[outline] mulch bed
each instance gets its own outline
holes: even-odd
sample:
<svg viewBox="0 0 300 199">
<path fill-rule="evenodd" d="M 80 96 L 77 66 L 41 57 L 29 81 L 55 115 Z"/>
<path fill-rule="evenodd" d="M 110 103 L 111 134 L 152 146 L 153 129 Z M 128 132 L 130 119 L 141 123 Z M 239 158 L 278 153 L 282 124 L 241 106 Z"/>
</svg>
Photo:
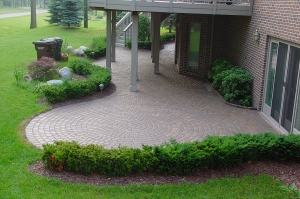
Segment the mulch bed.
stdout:
<svg viewBox="0 0 300 199">
<path fill-rule="evenodd" d="M 238 177 L 242 177 L 246 175 L 256 175 L 267 174 L 282 181 L 284 184 L 289 185 L 295 181 L 296 187 L 300 187 L 300 167 L 299 163 L 291 162 L 258 161 L 248 163 L 244 163 L 227 169 L 212 169 L 202 170 L 189 175 L 184 175 L 180 176 L 176 175 L 168 175 L 168 176 L 151 173 L 143 174 L 137 174 L 121 177 L 111 177 L 97 174 L 87 175 L 78 174 L 73 172 L 65 171 L 56 171 L 45 168 L 43 161 L 39 161 L 29 166 L 29 170 L 32 172 L 42 176 L 59 179 L 65 182 L 80 183 L 84 183 L 98 186 L 107 185 L 117 185 L 140 184 L 169 184 L 192 183 L 202 183 L 212 179 L 228 177 L 234 178 Z"/>
</svg>

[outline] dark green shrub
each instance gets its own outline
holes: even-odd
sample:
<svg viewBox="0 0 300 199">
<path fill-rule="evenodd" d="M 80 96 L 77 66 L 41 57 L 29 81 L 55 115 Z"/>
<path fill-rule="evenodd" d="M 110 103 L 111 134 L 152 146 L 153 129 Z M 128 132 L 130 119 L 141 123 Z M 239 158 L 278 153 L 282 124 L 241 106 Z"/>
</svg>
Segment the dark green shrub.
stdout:
<svg viewBox="0 0 300 199">
<path fill-rule="evenodd" d="M 174 40 L 175 38 L 175 34 L 173 33 L 167 33 L 169 34 L 164 34 L 160 36 L 160 42 L 162 43 L 168 41 Z M 150 41 L 138 41 L 138 48 L 142 49 L 146 49 L 150 50 L 151 48 L 152 42 Z M 131 49 L 132 44 L 132 40 L 131 39 L 127 39 L 125 42 L 125 46 Z"/>
<path fill-rule="evenodd" d="M 183 143 L 178 143 L 173 140 L 169 143 L 154 147 L 145 145 L 142 149 L 136 149 L 124 147 L 120 147 L 113 149 L 106 149 L 101 146 L 93 145 L 81 146 L 74 142 L 56 142 L 53 144 L 47 144 L 43 145 L 44 151 L 42 158 L 48 168 L 59 170 L 69 170 L 89 174 L 93 172 L 97 172 L 101 174 L 112 176 L 128 175 L 133 173 L 152 172 L 175 175 L 178 174 L 186 174 L 191 173 L 200 169 L 215 168 L 227 168 L 240 163 L 255 160 L 265 160 L 267 159 L 279 161 L 300 161 L 300 135 L 279 135 L 271 133 L 265 133 L 256 135 L 242 134 L 238 134 L 234 136 L 228 137 L 209 136 L 201 142 Z"/>
<path fill-rule="evenodd" d="M 84 81 L 64 81 L 65 91 L 67 98 L 80 98 L 86 95 L 88 95 L 92 94 L 92 92 L 96 91 L 97 87 L 95 86 L 94 82 L 88 80 L 84 80 Z"/>
<path fill-rule="evenodd" d="M 111 80 L 111 76 L 110 72 L 106 69 L 98 66 L 92 65 L 89 61 L 81 59 L 75 59 L 70 64 L 70 68 L 77 74 L 86 76 L 88 80 L 79 81 L 65 80 L 62 86 L 54 86 L 45 84 L 41 84 L 36 87 L 37 91 L 42 93 L 46 98 L 48 102 L 53 103 L 60 102 L 64 101 L 69 98 L 80 98 L 87 95 L 92 94 L 94 91 L 99 90 L 99 84 L 103 84 L 106 89 L 109 85 Z"/>
<path fill-rule="evenodd" d="M 212 64 L 211 69 L 208 74 L 208 78 L 214 80 L 214 77 L 222 72 L 230 69 L 233 68 L 233 65 L 228 61 L 224 59 L 217 59 L 212 62 Z"/>
<path fill-rule="evenodd" d="M 138 41 L 149 41 L 150 39 L 150 21 L 144 14 L 140 14 L 139 16 L 138 29 Z"/>
<path fill-rule="evenodd" d="M 87 76 L 91 74 L 91 69 L 93 66 L 88 60 L 80 59 L 75 59 L 70 62 L 70 67 L 73 71 L 75 73 L 79 75 Z"/>
<path fill-rule="evenodd" d="M 86 56 L 93 59 L 103 57 L 106 55 L 106 38 L 104 37 L 95 37 L 97 38 L 93 38 L 91 47 L 85 50 L 84 52 Z M 94 51 L 94 55 L 93 53 Z"/>
<path fill-rule="evenodd" d="M 249 106 L 251 101 L 251 91 L 250 84 L 252 80 L 251 74 L 244 69 L 239 67 L 233 67 L 232 64 L 224 59 L 217 59 L 213 62 L 211 71 L 209 73 L 209 78 L 213 80 L 211 85 L 214 89 L 219 91 L 223 95 L 225 100 L 232 102 L 237 102 L 244 106 Z"/>
<path fill-rule="evenodd" d="M 233 102 L 235 101 L 239 101 L 239 103 L 245 106 L 246 106 L 250 105 L 250 98 L 251 100 L 250 91 L 251 91 L 250 87 L 250 83 L 252 79 L 251 74 L 247 72 L 244 69 L 236 67 L 227 71 L 223 71 L 221 74 L 225 73 L 226 74 L 222 80 L 222 83 L 219 89 L 220 93 L 223 95 L 225 100 Z"/>
<path fill-rule="evenodd" d="M 49 86 L 45 86 L 42 91 L 47 101 L 51 103 L 62 102 L 66 100 L 67 98 L 66 92 L 65 91 L 65 87 L 63 86 L 55 86 L 51 85 Z"/>
<path fill-rule="evenodd" d="M 50 80 L 58 76 L 58 73 L 54 66 L 55 62 L 54 58 L 42 57 L 40 59 L 36 61 L 32 61 L 27 67 L 28 72 L 34 80 L 45 81 Z"/>
<path fill-rule="evenodd" d="M 161 43 L 169 41 L 175 40 L 175 35 L 176 37 L 175 33 L 166 33 L 161 35 L 160 36 L 160 41 Z"/>
</svg>

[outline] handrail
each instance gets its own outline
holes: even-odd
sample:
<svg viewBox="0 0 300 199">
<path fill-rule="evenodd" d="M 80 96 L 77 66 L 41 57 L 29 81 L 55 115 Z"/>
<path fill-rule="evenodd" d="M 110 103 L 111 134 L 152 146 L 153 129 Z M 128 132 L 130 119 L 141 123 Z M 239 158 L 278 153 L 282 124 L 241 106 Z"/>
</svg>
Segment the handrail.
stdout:
<svg viewBox="0 0 300 199">
<path fill-rule="evenodd" d="M 120 26 L 127 18 L 131 16 L 131 12 L 127 12 L 122 18 L 122 19 L 119 20 L 116 25 L 116 28 Z"/>
</svg>

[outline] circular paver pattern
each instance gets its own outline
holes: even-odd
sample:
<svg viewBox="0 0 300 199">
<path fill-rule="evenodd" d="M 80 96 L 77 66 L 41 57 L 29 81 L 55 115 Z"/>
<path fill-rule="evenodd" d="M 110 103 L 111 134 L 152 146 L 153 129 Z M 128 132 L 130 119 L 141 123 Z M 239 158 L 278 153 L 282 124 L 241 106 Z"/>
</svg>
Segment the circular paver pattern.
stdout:
<svg viewBox="0 0 300 199">
<path fill-rule="evenodd" d="M 231 135 L 241 132 L 255 134 L 253 133 L 276 131 L 262 116 L 259 111 L 235 108 L 224 104 L 214 91 L 208 91 L 201 80 L 177 74 L 173 63 L 174 44 L 167 44 L 160 54 L 160 74 L 154 74 L 154 68 L 149 51 L 139 50 L 138 83 L 138 92 L 130 92 L 130 49 L 117 48 L 116 56 L 117 62 L 112 63 L 112 80 L 116 86 L 116 92 L 111 95 L 101 99 L 67 106 L 54 109 L 39 115 L 30 121 L 26 128 L 26 136 L 31 143 L 38 147 L 45 143 L 51 143 L 55 140 L 76 141 L 82 144 L 98 144 L 109 148 L 119 146 L 140 147 L 144 144 L 151 145 L 158 145 L 168 141 L 173 138 L 180 142 L 202 140 L 208 135 Z M 105 58 L 94 63 L 105 67 Z"/>
</svg>

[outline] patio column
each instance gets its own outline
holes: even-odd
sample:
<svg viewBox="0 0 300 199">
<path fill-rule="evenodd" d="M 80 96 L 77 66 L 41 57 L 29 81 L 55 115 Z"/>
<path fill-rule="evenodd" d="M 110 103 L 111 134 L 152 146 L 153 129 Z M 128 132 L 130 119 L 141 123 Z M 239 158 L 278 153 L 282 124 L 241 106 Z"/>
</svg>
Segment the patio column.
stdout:
<svg viewBox="0 0 300 199">
<path fill-rule="evenodd" d="M 116 12 L 114 9 L 112 12 L 112 32 L 111 37 L 112 35 L 111 41 L 112 45 L 111 46 L 111 61 L 114 62 L 116 61 L 115 54 L 116 34 Z"/>
<path fill-rule="evenodd" d="M 155 19 L 154 21 L 155 17 L 155 13 L 152 12 L 151 15 L 151 23 L 150 27 L 151 26 L 150 30 L 151 46 L 151 55 L 152 63 L 154 63 L 154 58 L 153 53 L 154 55 L 153 51 L 154 53 L 154 42 L 155 44 L 154 40 L 155 42 L 154 33 L 154 26 L 155 22 L 154 24 Z"/>
<path fill-rule="evenodd" d="M 161 13 L 155 13 L 154 24 L 154 49 L 153 53 L 154 61 L 154 73 L 157 74 L 159 73 L 159 62 L 160 44 L 160 31 L 161 17 Z"/>
<path fill-rule="evenodd" d="M 138 17 L 138 12 L 133 11 L 132 14 L 132 38 L 131 57 L 131 80 L 130 91 L 133 92 L 137 91 L 137 76 L 138 58 L 138 21 L 139 15 Z"/>
<path fill-rule="evenodd" d="M 106 17 L 107 15 L 106 24 L 106 67 L 109 71 L 110 73 L 111 71 L 111 44 L 112 46 L 111 41 L 111 12 L 110 10 L 106 10 Z"/>
</svg>

